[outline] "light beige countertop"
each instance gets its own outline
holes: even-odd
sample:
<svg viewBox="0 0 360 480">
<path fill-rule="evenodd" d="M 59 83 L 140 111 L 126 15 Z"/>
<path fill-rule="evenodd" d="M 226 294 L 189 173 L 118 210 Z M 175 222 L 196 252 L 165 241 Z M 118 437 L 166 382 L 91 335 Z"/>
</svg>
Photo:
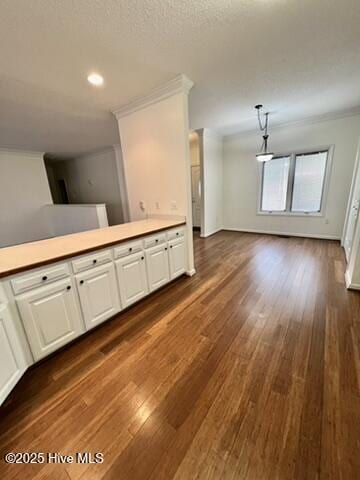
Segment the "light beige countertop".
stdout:
<svg viewBox="0 0 360 480">
<path fill-rule="evenodd" d="M 72 234 L 47 239 L 3 248 L 0 248 L 0 277 L 5 277 L 10 275 L 64 259 L 109 246 L 150 234 L 185 224 L 185 220 L 173 219 L 169 219 L 151 218 L 134 222 Z"/>
</svg>

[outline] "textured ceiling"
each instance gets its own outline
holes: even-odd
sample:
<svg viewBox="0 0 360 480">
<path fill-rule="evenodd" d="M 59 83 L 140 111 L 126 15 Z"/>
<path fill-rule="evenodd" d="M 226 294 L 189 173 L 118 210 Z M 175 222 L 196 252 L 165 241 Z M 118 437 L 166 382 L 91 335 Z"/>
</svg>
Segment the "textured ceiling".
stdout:
<svg viewBox="0 0 360 480">
<path fill-rule="evenodd" d="M 116 121 L 109 112 L 179 73 L 184 73 L 196 83 L 190 98 L 191 128 L 209 127 L 226 134 L 256 127 L 253 104 L 262 102 L 273 112 L 272 123 L 281 123 L 360 106 L 360 0 L 90 0 L 0 0 L 0 145 L 30 148 L 55 153 L 84 152 L 119 142 Z M 94 69 L 105 76 L 105 87 L 97 90 L 87 84 L 86 77 Z"/>
</svg>

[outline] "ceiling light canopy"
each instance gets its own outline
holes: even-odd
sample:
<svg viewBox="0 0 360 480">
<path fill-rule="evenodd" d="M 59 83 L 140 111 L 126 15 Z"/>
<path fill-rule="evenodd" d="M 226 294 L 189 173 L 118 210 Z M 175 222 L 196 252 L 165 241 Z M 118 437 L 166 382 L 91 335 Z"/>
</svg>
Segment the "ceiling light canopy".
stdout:
<svg viewBox="0 0 360 480">
<path fill-rule="evenodd" d="M 269 136 L 268 133 L 268 121 L 269 111 L 264 114 L 265 118 L 264 125 L 261 120 L 260 112 L 263 107 L 263 105 L 259 104 L 254 107 L 257 111 L 259 126 L 261 132 L 264 132 L 263 137 L 263 143 L 261 148 L 261 152 L 256 155 L 257 160 L 261 162 L 266 162 L 272 159 L 274 155 L 274 154 L 267 151 L 267 145 Z"/>
<path fill-rule="evenodd" d="M 104 79 L 101 74 L 95 73 L 90 73 L 87 78 L 88 82 L 94 86 L 99 87 L 103 85 L 104 83 Z"/>
</svg>

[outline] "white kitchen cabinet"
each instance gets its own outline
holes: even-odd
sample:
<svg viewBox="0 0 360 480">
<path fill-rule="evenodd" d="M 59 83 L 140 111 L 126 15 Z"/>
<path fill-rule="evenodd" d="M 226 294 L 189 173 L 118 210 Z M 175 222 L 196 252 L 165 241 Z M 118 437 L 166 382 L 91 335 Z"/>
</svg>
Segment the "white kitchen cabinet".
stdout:
<svg viewBox="0 0 360 480">
<path fill-rule="evenodd" d="M 77 303 L 74 286 L 70 278 L 68 278 L 36 289 L 17 297 L 16 300 L 34 359 L 39 360 L 79 336 L 84 330 L 83 325 Z"/>
<path fill-rule="evenodd" d="M 181 275 L 185 272 L 186 268 L 185 261 L 186 261 L 185 256 L 185 245 L 184 238 L 180 238 L 177 240 L 173 240 L 169 242 L 169 260 L 170 278 L 171 280 Z"/>
<path fill-rule="evenodd" d="M 114 265 L 110 263 L 89 270 L 83 273 L 76 275 L 76 279 L 80 300 L 82 310 L 87 331 L 119 312 L 121 308 L 120 303 Z"/>
<path fill-rule="evenodd" d="M 170 277 L 169 272 L 168 253 L 168 249 L 167 244 L 157 246 L 153 247 L 146 250 L 146 259 L 147 273 L 149 289 L 151 292 L 159 288 L 164 285 L 169 281 Z"/>
<path fill-rule="evenodd" d="M 7 304 L 0 305 L 0 406 L 7 396 L 19 380 L 25 371 L 27 366 L 24 354 L 14 326 Z"/>
<path fill-rule="evenodd" d="M 116 261 L 116 266 L 120 290 L 121 301 L 124 308 L 139 300 L 148 294 L 148 288 L 146 272 L 145 257 L 144 253 L 140 252 L 126 257 Z"/>
</svg>

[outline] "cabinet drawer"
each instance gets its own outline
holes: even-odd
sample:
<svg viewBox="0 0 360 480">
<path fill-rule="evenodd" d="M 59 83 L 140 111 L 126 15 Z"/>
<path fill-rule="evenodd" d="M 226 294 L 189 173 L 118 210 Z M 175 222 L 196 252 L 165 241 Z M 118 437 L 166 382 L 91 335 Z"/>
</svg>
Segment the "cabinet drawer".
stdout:
<svg viewBox="0 0 360 480">
<path fill-rule="evenodd" d="M 104 251 L 99 251 L 94 253 L 90 255 L 85 256 L 72 261 L 73 270 L 76 273 L 89 269 L 89 268 L 104 264 L 112 261 L 111 250 L 106 250 Z"/>
<path fill-rule="evenodd" d="M 161 234 L 150 236 L 145 238 L 144 241 L 144 247 L 147 248 L 153 247 L 155 246 L 166 242 L 166 235 L 165 233 L 161 233 Z"/>
<path fill-rule="evenodd" d="M 115 259 L 124 257 L 128 255 L 142 251 L 142 244 L 141 240 L 137 241 L 136 241 L 124 244 L 114 248 L 114 255 Z"/>
<path fill-rule="evenodd" d="M 70 275 L 69 266 L 65 263 L 59 265 L 53 266 L 46 268 L 15 278 L 11 280 L 11 284 L 15 295 L 34 288 L 50 283 L 50 282 L 64 278 Z"/>
<path fill-rule="evenodd" d="M 178 238 L 184 237 L 185 232 L 184 228 L 176 228 L 178 229 L 173 229 L 167 232 L 167 238 L 168 240 L 172 240 Z"/>
</svg>

